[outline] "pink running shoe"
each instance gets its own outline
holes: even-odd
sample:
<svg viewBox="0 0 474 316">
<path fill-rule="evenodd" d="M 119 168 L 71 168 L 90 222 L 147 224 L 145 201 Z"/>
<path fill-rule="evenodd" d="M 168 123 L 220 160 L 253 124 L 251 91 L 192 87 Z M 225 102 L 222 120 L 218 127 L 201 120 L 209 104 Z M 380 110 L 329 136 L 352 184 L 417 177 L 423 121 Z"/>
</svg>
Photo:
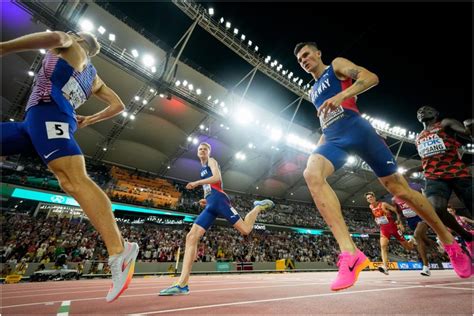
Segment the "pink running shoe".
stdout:
<svg viewBox="0 0 474 316">
<path fill-rule="evenodd" d="M 453 268 L 459 277 L 464 278 L 468 278 L 471 276 L 472 268 L 471 263 L 471 259 L 462 249 L 457 242 L 453 242 L 453 244 L 449 245 L 444 245 L 444 248 L 450 259 Z"/>
<path fill-rule="evenodd" d="M 339 268 L 338 274 L 336 278 L 331 285 L 331 290 L 336 291 L 342 290 L 351 287 L 357 281 L 359 273 L 364 269 L 369 266 L 369 260 L 358 248 L 355 254 L 353 255 L 346 251 L 341 253 L 339 256 L 337 265 Z"/>
</svg>

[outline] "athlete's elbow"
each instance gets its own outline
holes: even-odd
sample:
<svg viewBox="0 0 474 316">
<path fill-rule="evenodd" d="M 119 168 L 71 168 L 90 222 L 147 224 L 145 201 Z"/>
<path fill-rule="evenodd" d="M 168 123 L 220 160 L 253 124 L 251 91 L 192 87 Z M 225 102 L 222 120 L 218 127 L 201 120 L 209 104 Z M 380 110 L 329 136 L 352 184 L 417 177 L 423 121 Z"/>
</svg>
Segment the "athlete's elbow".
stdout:
<svg viewBox="0 0 474 316">
<path fill-rule="evenodd" d="M 372 79 L 371 77 L 373 84 L 373 86 L 375 86 L 379 84 L 379 78 L 376 74 L 372 73 L 371 74 Z"/>
<path fill-rule="evenodd" d="M 71 46 L 72 42 L 71 37 L 67 34 L 63 32 L 59 31 L 49 32 L 49 36 L 52 42 L 52 46 L 60 48 L 63 48 Z"/>
</svg>

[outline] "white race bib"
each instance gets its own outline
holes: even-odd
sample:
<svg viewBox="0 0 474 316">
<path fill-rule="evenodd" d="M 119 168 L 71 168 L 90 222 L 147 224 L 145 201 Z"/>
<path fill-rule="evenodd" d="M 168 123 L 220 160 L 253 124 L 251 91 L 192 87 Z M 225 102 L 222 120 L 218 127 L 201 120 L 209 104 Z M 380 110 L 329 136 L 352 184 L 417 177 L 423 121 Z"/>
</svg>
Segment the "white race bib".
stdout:
<svg viewBox="0 0 474 316">
<path fill-rule="evenodd" d="M 322 117 L 321 115 L 320 119 L 320 123 L 322 128 L 325 129 L 336 121 L 340 119 L 344 116 L 344 110 L 342 106 L 340 104 L 336 109 L 326 114 L 326 116 Z"/>
<path fill-rule="evenodd" d="M 46 121 L 48 122 L 45 122 L 47 133 L 48 140 L 49 139 L 63 138 L 70 139 L 69 130 L 69 124 L 64 122 Z"/>
<path fill-rule="evenodd" d="M 388 218 L 385 216 L 378 216 L 380 217 L 376 217 L 375 220 L 378 225 L 388 224 L 389 222 Z"/>
<path fill-rule="evenodd" d="M 421 158 L 424 158 L 432 156 L 443 153 L 446 151 L 446 147 L 442 138 L 435 134 L 432 134 L 427 137 L 420 139 L 417 144 L 417 149 L 419 154 Z"/>
<path fill-rule="evenodd" d="M 69 101 L 74 108 L 75 109 L 76 109 L 80 106 L 87 101 L 87 97 L 80 85 L 74 77 L 71 77 L 65 85 L 63 86 L 62 91 Z"/>
<path fill-rule="evenodd" d="M 411 209 L 404 209 L 403 211 L 402 209 L 403 215 L 407 218 L 409 218 L 417 216 L 417 214 Z"/>
<path fill-rule="evenodd" d="M 210 194 L 212 190 L 211 189 L 211 185 L 209 184 L 204 184 L 203 187 L 204 193 L 204 197 L 205 197 Z"/>
</svg>

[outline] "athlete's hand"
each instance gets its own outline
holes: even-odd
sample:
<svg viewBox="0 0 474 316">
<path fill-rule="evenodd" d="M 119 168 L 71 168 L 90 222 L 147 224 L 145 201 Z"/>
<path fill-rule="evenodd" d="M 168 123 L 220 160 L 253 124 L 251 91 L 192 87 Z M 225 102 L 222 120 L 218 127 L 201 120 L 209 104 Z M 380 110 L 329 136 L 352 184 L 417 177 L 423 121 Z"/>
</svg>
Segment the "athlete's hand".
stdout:
<svg viewBox="0 0 474 316">
<path fill-rule="evenodd" d="M 76 115 L 76 119 L 78 124 L 78 128 L 82 128 L 92 124 L 91 116 L 86 116 Z"/>
<path fill-rule="evenodd" d="M 186 185 L 186 189 L 191 190 L 197 187 L 199 185 L 195 182 L 190 182 Z"/>
<path fill-rule="evenodd" d="M 400 231 L 400 232 L 404 233 L 405 231 L 405 229 L 403 225 L 402 224 L 398 224 L 397 227 Z"/>
<path fill-rule="evenodd" d="M 344 100 L 344 98 L 339 94 L 336 95 L 324 101 L 322 105 L 319 107 L 318 112 L 318 117 L 326 117 L 327 114 L 335 110 Z"/>
<path fill-rule="evenodd" d="M 464 120 L 463 122 L 464 126 L 468 129 L 471 135 L 472 138 L 474 136 L 473 129 L 473 123 L 474 119 L 471 118 L 471 119 Z"/>
<path fill-rule="evenodd" d="M 206 199 L 200 199 L 199 201 L 199 205 L 203 208 L 205 208 L 207 204 L 207 203 Z"/>
</svg>

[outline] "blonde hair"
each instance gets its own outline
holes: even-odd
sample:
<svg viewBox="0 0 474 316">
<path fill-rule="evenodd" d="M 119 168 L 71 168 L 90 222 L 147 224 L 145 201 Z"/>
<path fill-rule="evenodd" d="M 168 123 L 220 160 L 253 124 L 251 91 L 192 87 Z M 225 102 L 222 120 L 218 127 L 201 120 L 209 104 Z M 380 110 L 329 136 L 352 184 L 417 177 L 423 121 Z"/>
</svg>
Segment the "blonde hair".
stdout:
<svg viewBox="0 0 474 316">
<path fill-rule="evenodd" d="M 201 142 L 199 145 L 199 146 L 203 145 L 201 146 L 205 146 L 209 148 L 209 151 L 213 150 L 212 149 L 211 145 L 209 143 L 205 142 Z"/>
<path fill-rule="evenodd" d="M 101 47 L 96 37 L 91 33 L 82 31 L 77 33 L 87 44 L 90 50 L 88 55 L 90 56 L 88 57 L 92 57 L 96 55 L 100 52 Z"/>
</svg>

